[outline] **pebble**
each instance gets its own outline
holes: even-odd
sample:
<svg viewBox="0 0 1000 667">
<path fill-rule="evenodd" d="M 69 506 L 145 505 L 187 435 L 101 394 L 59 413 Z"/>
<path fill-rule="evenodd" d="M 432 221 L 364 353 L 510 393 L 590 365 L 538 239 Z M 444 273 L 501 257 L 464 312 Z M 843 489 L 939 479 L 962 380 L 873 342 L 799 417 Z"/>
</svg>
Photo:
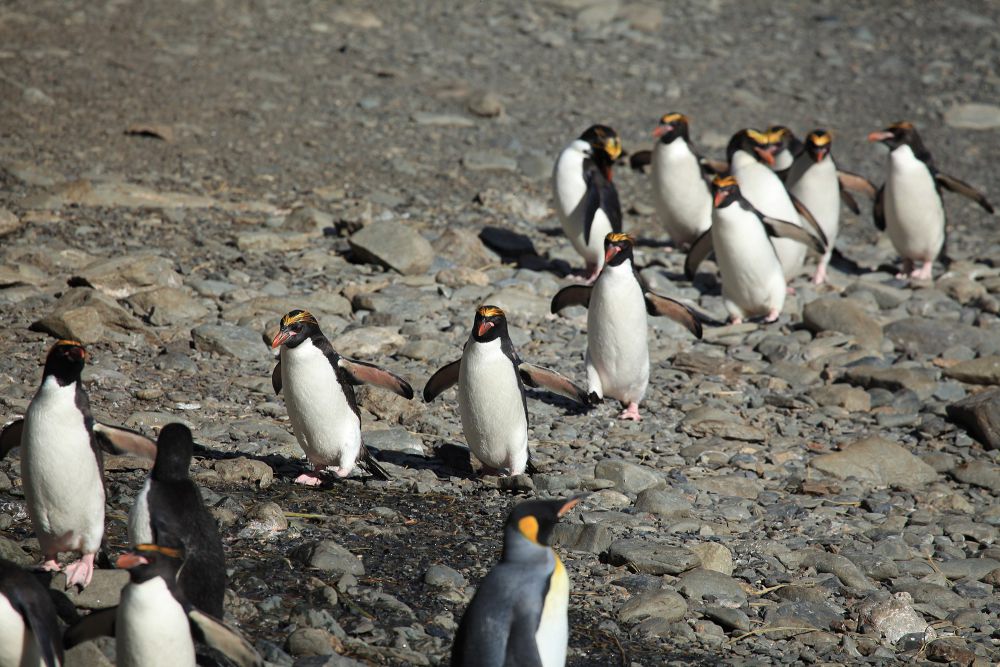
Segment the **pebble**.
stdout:
<svg viewBox="0 0 1000 667">
<path fill-rule="evenodd" d="M 947 111 L 944 116 L 945 123 L 949 126 L 962 129 L 987 130 L 1000 127 L 1000 106 L 980 103 L 967 103 L 954 106 Z"/>
<path fill-rule="evenodd" d="M 952 404 L 947 407 L 947 414 L 950 420 L 967 429 L 969 433 L 985 446 L 990 449 L 1000 449 L 1000 388 L 994 388 L 964 398 Z"/>
<path fill-rule="evenodd" d="M 858 301 L 847 298 L 825 297 L 809 302 L 803 309 L 803 324 L 810 330 L 815 332 L 828 331 L 835 331 L 849 334 L 855 337 L 862 346 L 878 350 L 883 337 L 881 325 L 868 314 L 864 306 Z"/>
<path fill-rule="evenodd" d="M 417 231 L 411 226 L 397 220 L 377 221 L 354 233 L 349 240 L 352 251 L 363 261 L 380 265 L 406 275 L 422 274 L 429 269 L 434 259 L 434 250 L 430 243 Z"/>
<path fill-rule="evenodd" d="M 656 575 L 671 574 L 675 575 L 699 566 L 700 562 L 697 555 L 686 547 L 672 545 L 657 541 L 637 539 L 621 539 L 613 542 L 608 549 L 608 560 L 613 565 L 626 565 L 634 571 Z"/>
<path fill-rule="evenodd" d="M 683 597 L 675 591 L 662 589 L 644 592 L 634 596 L 623 604 L 618 610 L 617 615 L 620 622 L 633 624 L 648 618 L 654 618 L 669 622 L 681 620 L 686 614 L 688 607 Z"/>
<path fill-rule="evenodd" d="M 935 481 L 938 476 L 936 471 L 917 457 L 896 443 L 886 439 L 875 436 L 854 442 L 840 451 L 815 457 L 811 462 L 812 467 L 841 479 L 853 478 L 863 483 L 878 486 L 899 486 L 907 488 L 916 488 Z"/>
<path fill-rule="evenodd" d="M 356 577 L 365 575 L 365 569 L 361 560 L 354 555 L 350 551 L 333 540 L 322 540 L 300 547 L 297 552 L 301 560 L 310 566 L 329 573 L 333 576 L 348 574 Z"/>
<path fill-rule="evenodd" d="M 243 360 L 256 360 L 263 357 L 264 351 L 259 335 L 251 329 L 230 324 L 204 324 L 192 329 L 191 333 L 195 348 L 204 352 L 216 353 L 224 356 L 228 356 Z"/>
<path fill-rule="evenodd" d="M 594 468 L 594 478 L 610 480 L 614 484 L 614 488 L 623 493 L 630 494 L 635 494 L 650 488 L 663 486 L 664 480 L 655 470 L 623 461 L 601 461 Z"/>
</svg>

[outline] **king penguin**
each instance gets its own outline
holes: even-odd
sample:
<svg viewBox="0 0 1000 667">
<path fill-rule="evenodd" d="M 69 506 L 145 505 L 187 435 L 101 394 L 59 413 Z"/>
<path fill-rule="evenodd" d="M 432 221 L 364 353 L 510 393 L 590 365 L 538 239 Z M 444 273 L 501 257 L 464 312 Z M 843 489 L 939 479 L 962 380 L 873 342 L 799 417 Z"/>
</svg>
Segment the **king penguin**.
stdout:
<svg viewBox="0 0 1000 667">
<path fill-rule="evenodd" d="M 694 243 L 686 258 L 685 273 L 689 279 L 693 279 L 698 265 L 714 250 L 722 281 L 722 296 L 732 324 L 739 324 L 746 318 L 763 316 L 766 323 L 776 321 L 782 310 L 786 294 L 785 276 L 770 236 L 786 238 L 824 253 L 826 248 L 821 239 L 811 235 L 799 225 L 767 216 L 753 207 L 741 194 L 740 187 L 733 176 L 718 176 L 713 182 L 714 211 L 712 228 Z"/>
<path fill-rule="evenodd" d="M 63 662 L 63 648 L 56 610 L 48 591 L 37 580 L 33 575 L 11 562 L 0 559 L 0 667 L 59 667 Z"/>
<path fill-rule="evenodd" d="M 414 395 L 411 386 L 401 377 L 370 363 L 349 359 L 337 353 L 322 332 L 315 317 L 306 311 L 295 309 L 282 318 L 279 332 L 272 342 L 272 348 L 280 348 L 280 359 L 272 374 L 272 384 L 276 394 L 283 391 L 290 419 L 296 438 L 316 471 L 298 476 L 294 482 L 314 486 L 321 484 L 320 473 L 329 465 L 339 478 L 348 476 L 359 462 L 374 475 L 384 479 L 390 478 L 362 443 L 360 414 L 353 386 L 367 383 L 382 387 L 409 399 Z"/>
<path fill-rule="evenodd" d="M 622 231 L 622 214 L 618 195 L 612 179 L 612 166 L 622 153 L 621 141 L 614 129 L 604 125 L 593 125 L 561 152 L 555 164 L 553 174 L 553 186 L 555 205 L 564 231 L 576 250 L 586 261 L 585 282 L 590 283 L 596 278 L 603 263 L 603 239 L 607 233 Z"/>
<path fill-rule="evenodd" d="M 551 310 L 554 314 L 571 304 L 588 307 L 586 364 L 588 388 L 595 400 L 610 396 L 620 401 L 624 409 L 618 419 L 641 421 L 638 406 L 648 386 L 650 368 L 648 347 L 647 314 L 666 316 L 682 325 L 698 338 L 702 337 L 702 327 L 698 317 L 690 308 L 672 299 L 658 295 L 646 289 L 634 267 L 633 239 L 626 234 L 612 233 L 605 237 L 605 265 L 593 286 L 569 286 L 559 291 L 552 300 Z"/>
<path fill-rule="evenodd" d="M 521 474 L 529 468 L 528 419 L 525 385 L 544 388 L 586 405 L 590 403 L 587 392 L 556 372 L 522 361 L 511 342 L 505 313 L 496 306 L 484 305 L 477 309 L 470 335 L 464 346 L 462 357 L 438 370 L 426 384 L 423 394 L 426 402 L 430 402 L 448 388 L 457 383 L 459 411 L 465 437 L 471 452 L 491 472 L 505 471 L 512 475 Z"/>
<path fill-rule="evenodd" d="M 128 525 L 129 539 L 133 546 L 150 543 L 182 550 L 185 554 L 185 567 L 178 573 L 177 584 L 191 603 L 208 614 L 221 618 L 225 615 L 223 606 L 226 583 L 225 556 L 215 520 L 206 508 L 198 487 L 188 476 L 194 445 L 190 430 L 181 423 L 171 423 L 162 428 L 157 441 L 157 453 L 154 465 L 130 511 Z"/>
<path fill-rule="evenodd" d="M 504 531 L 504 546 L 500 561 L 484 578 L 461 619 L 452 649 L 451 667 L 561 667 L 565 665 L 569 633 L 568 620 L 569 578 L 559 557 L 549 545 L 555 524 L 582 499 L 581 495 L 568 500 L 528 501 L 515 506 L 508 516 Z"/>
<path fill-rule="evenodd" d="M 902 121 L 868 135 L 869 141 L 883 143 L 889 147 L 889 166 L 886 181 L 876 194 L 873 213 L 876 226 L 881 230 L 887 230 L 894 247 L 904 261 L 903 272 L 898 276 L 924 280 L 931 280 L 933 262 L 945 245 L 946 219 L 940 188 L 948 189 L 968 197 L 990 213 L 995 211 L 984 195 L 965 182 L 939 171 L 912 122 Z"/>
<path fill-rule="evenodd" d="M 658 218 L 669 234 L 677 248 L 686 248 L 711 226 L 712 200 L 708 183 L 705 177 L 701 158 L 690 141 L 688 118 L 683 114 L 672 112 L 663 116 L 653 132 L 656 142 L 651 155 L 651 179 L 655 206 Z"/>
</svg>

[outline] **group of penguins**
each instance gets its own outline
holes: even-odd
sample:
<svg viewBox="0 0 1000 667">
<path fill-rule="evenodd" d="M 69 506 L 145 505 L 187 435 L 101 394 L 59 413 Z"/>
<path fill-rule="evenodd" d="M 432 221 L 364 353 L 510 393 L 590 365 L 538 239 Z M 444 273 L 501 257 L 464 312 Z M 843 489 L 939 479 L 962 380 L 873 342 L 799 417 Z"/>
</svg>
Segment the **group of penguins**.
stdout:
<svg viewBox="0 0 1000 667">
<path fill-rule="evenodd" d="M 41 384 L 24 415 L 0 431 L 0 457 L 19 445 L 22 482 L 28 514 L 43 555 L 42 571 L 59 572 L 59 553 L 78 552 L 82 558 L 65 566 L 65 587 L 89 585 L 104 535 L 105 491 L 102 451 L 153 458 L 153 467 L 131 510 L 127 527 L 132 548 L 115 561 L 131 575 L 117 607 L 91 613 L 61 632 L 52 598 L 34 574 L 0 559 L 0 667 L 60 666 L 66 648 L 99 636 L 114 636 L 119 666 L 196 665 L 196 641 L 208 644 L 239 666 L 264 664 L 253 645 L 222 621 L 226 577 L 224 552 L 217 527 L 188 471 L 195 445 L 190 429 L 177 422 L 163 427 L 155 443 L 139 433 L 93 420 L 81 378 L 88 354 L 79 342 L 60 339 L 47 354 Z M 654 149 L 632 155 L 633 168 L 650 167 L 657 214 L 677 248 L 689 249 L 685 267 L 688 276 L 714 250 L 730 323 L 749 318 L 778 319 L 790 280 L 801 272 L 809 247 L 821 255 L 813 282 L 822 283 L 838 231 L 840 201 L 858 211 L 849 189 L 873 196 L 875 224 L 887 230 L 910 278 L 927 279 L 944 242 L 945 219 L 940 188 L 963 193 L 992 213 L 990 202 L 970 186 L 938 171 L 911 122 L 898 122 L 867 137 L 891 148 L 886 184 L 877 189 L 864 178 L 838 169 L 831 156 L 831 133 L 816 129 L 801 142 L 785 127 L 740 130 L 730 139 L 725 164 L 704 158 L 693 148 L 686 116 L 673 112 L 660 118 Z M 565 233 L 586 264 L 581 276 L 552 297 L 552 313 L 574 305 L 587 308 L 586 389 L 558 373 L 522 360 L 512 344 L 505 312 L 492 304 L 478 307 L 461 357 L 432 374 L 422 393 L 428 403 L 454 385 L 465 439 L 484 473 L 515 475 L 531 471 L 525 386 L 549 390 L 590 408 L 609 396 L 622 404 L 621 419 L 637 420 L 649 378 L 647 315 L 667 316 L 701 338 L 703 324 L 720 324 L 687 305 L 645 289 L 633 263 L 633 238 L 622 231 L 622 213 L 611 170 L 624 156 L 619 136 L 607 125 L 593 125 L 559 154 L 553 173 L 554 200 Z M 508 515 L 501 558 L 480 584 L 459 625 L 452 651 L 452 667 L 563 666 L 567 653 L 569 579 L 550 543 L 554 526 L 583 496 L 568 499 L 524 501 Z M 378 478 L 390 478 L 363 443 L 355 386 L 370 383 L 412 400 L 415 392 L 404 378 L 379 366 L 339 355 L 309 312 L 292 309 L 265 340 L 279 355 L 272 376 L 273 391 L 283 394 L 293 431 L 312 468 L 294 481 L 316 487 L 327 470 L 346 478 L 357 465 Z"/>
</svg>

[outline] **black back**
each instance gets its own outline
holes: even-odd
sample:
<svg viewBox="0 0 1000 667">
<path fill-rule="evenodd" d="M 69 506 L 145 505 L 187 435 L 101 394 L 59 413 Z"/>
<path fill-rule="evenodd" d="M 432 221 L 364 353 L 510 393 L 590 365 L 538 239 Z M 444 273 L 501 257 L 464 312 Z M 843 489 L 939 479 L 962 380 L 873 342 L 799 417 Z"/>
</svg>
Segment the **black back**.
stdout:
<svg viewBox="0 0 1000 667">
<path fill-rule="evenodd" d="M 11 607 L 23 617 L 26 626 L 31 629 L 39 646 L 42 659 L 46 667 L 56 667 L 63 662 L 63 648 L 56 610 L 48 591 L 37 581 L 35 577 L 12 562 L 0 559 L 0 595 L 6 597 Z"/>
</svg>

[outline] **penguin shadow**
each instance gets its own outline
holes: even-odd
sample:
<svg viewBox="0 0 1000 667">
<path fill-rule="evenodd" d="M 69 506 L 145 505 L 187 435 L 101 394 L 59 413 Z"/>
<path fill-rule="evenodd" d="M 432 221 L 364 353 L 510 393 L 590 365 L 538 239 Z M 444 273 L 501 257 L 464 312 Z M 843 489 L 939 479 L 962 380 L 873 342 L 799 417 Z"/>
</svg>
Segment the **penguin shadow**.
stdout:
<svg viewBox="0 0 1000 667">
<path fill-rule="evenodd" d="M 509 229 L 493 226 L 485 226 L 479 234 L 480 240 L 489 248 L 499 255 L 504 264 L 515 264 L 517 267 L 539 272 L 549 272 L 561 278 L 565 278 L 573 273 L 573 269 L 567 261 L 559 259 L 551 259 L 538 253 L 533 243 L 529 237 Z M 538 231 L 547 236 L 557 236 L 563 233 L 561 228 L 544 228 Z"/>
</svg>

